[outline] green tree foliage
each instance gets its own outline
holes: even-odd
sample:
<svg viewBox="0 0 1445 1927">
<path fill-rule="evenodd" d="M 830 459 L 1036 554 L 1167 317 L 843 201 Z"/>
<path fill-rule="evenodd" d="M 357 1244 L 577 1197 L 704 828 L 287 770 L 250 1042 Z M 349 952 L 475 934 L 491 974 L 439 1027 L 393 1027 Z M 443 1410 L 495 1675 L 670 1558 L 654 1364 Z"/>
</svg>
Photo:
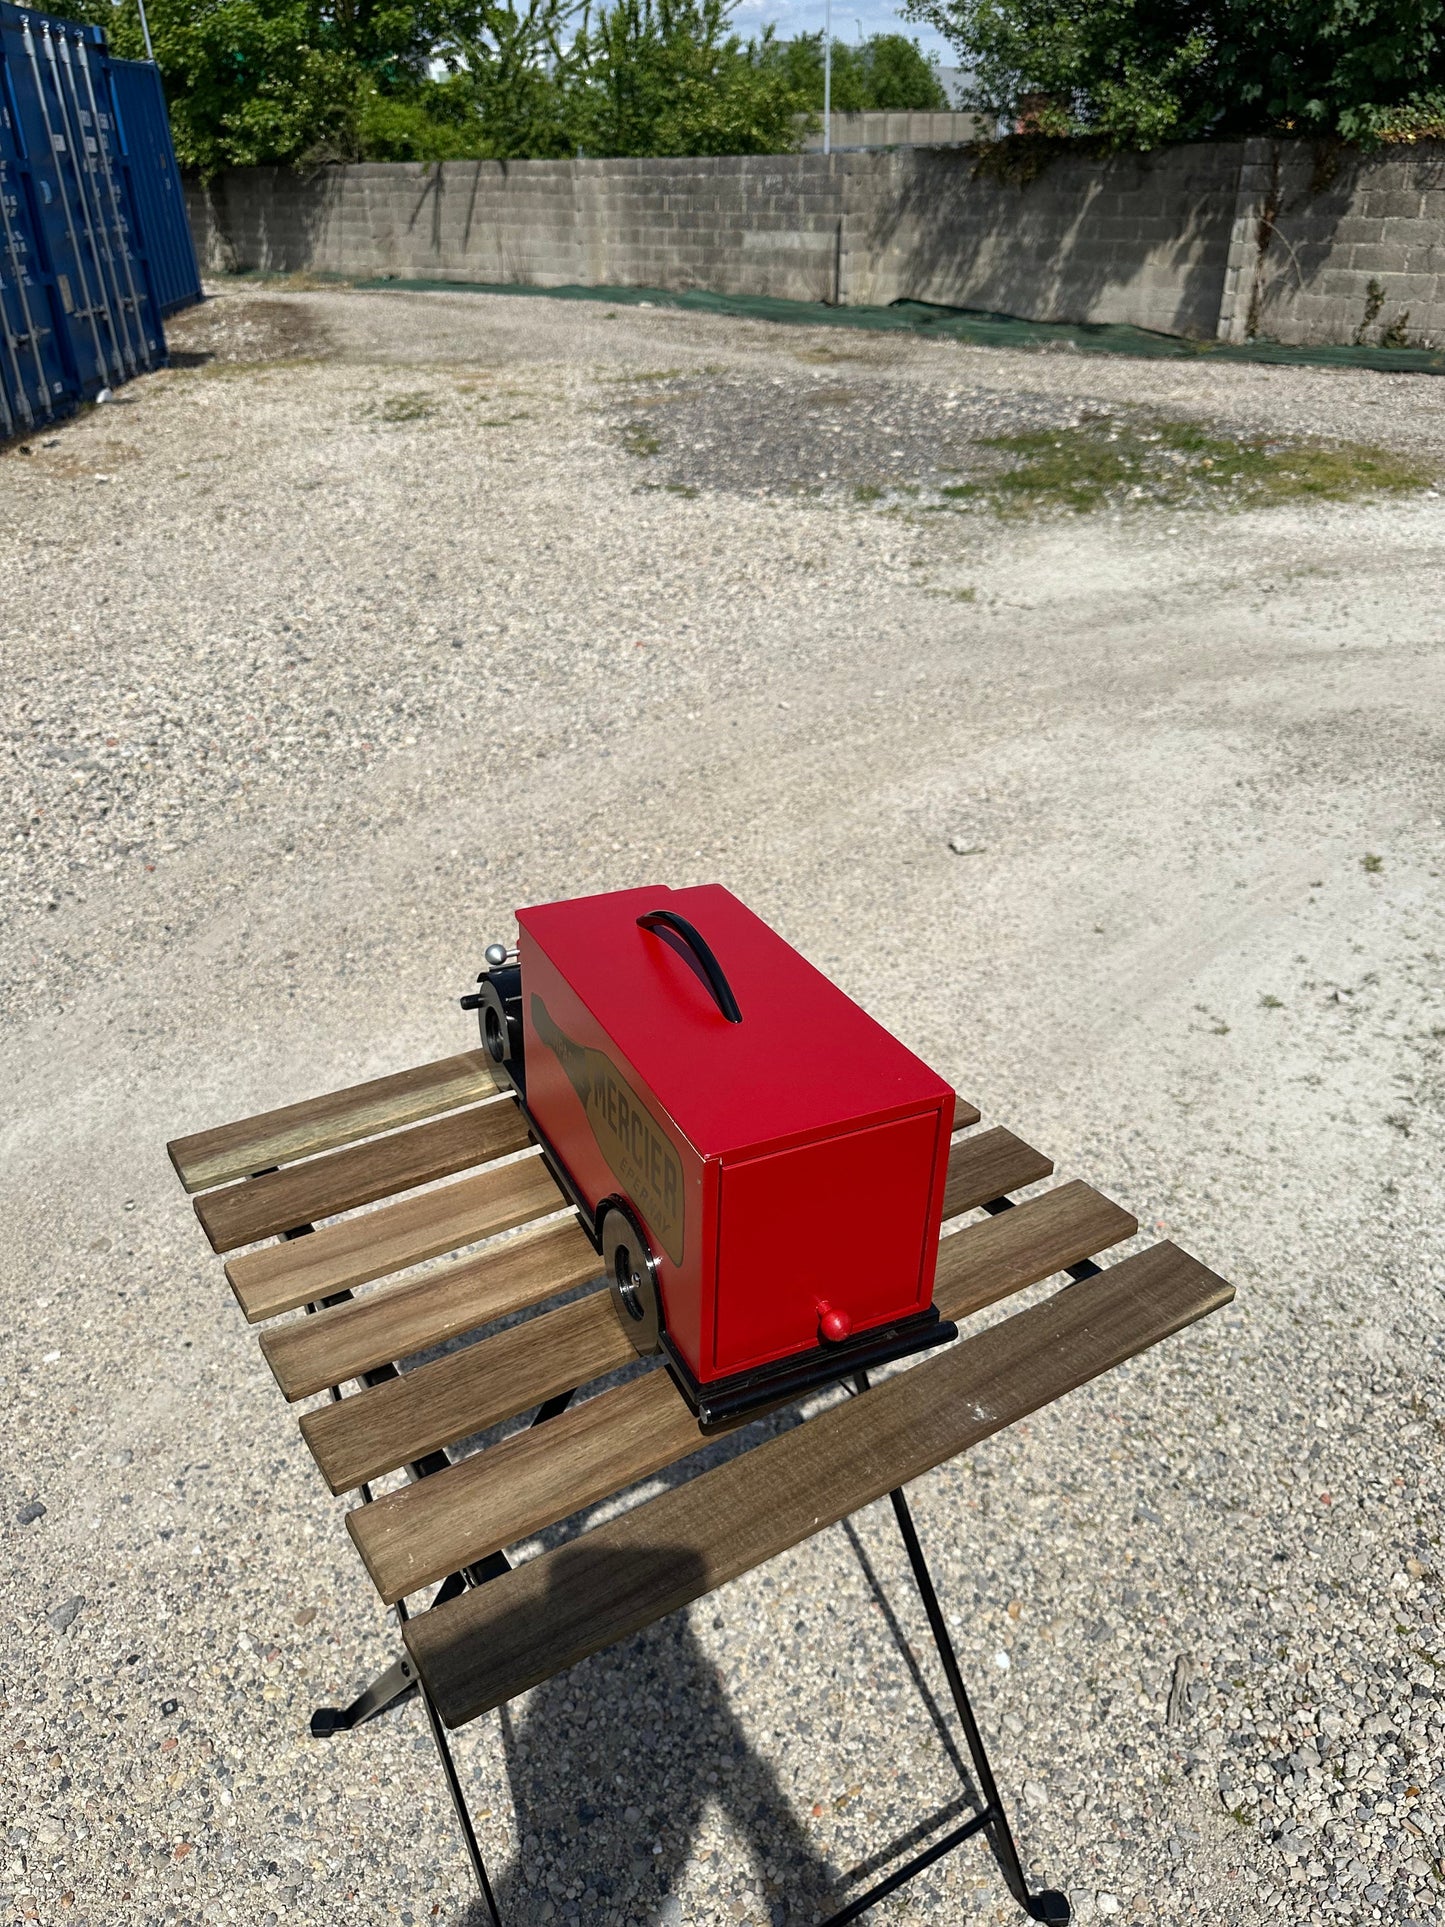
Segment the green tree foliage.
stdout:
<svg viewBox="0 0 1445 1927">
<path fill-rule="evenodd" d="M 835 112 L 886 111 L 943 111 L 950 104 L 935 68 L 915 42 L 898 33 L 881 33 L 855 44 L 834 40 L 832 58 L 831 105 Z M 824 102 L 824 69 L 823 34 L 802 35 L 777 45 L 775 57 L 813 112 L 821 112 Z"/>
<path fill-rule="evenodd" d="M 1115 147 L 1149 148 L 1161 142 L 1281 133 L 1367 143 L 1445 134 L 1445 0 L 992 0 L 907 0 L 907 15 L 948 38 L 974 77 L 969 104 L 1041 135 L 1096 137 Z"/>
<path fill-rule="evenodd" d="M 466 122 L 470 139 L 466 158 L 563 158 L 575 152 L 572 99 L 576 81 L 575 14 L 571 0 L 477 0 L 475 17 L 458 21 L 455 32 L 436 49 L 449 69 L 450 79 L 442 85 L 453 98 L 467 101 Z M 429 110 L 438 90 L 434 83 L 423 95 Z"/>
<path fill-rule="evenodd" d="M 311 161 L 354 156 L 364 109 L 377 94 L 402 97 L 424 83 L 433 47 L 449 23 L 444 0 L 148 0 L 147 11 L 156 54 L 165 83 L 177 152 L 182 166 L 208 174 L 223 166 Z M 81 0 L 80 12 L 104 27 L 117 53 L 140 58 L 144 51 L 134 0 Z"/>
<path fill-rule="evenodd" d="M 481 157 L 475 89 L 465 76 L 451 76 L 439 81 L 428 80 L 409 89 L 383 91 L 376 86 L 364 87 L 356 122 L 355 145 L 357 153 L 366 160 L 432 163 Z"/>
<path fill-rule="evenodd" d="M 447 159 L 781 152 L 799 147 L 808 104 L 769 33 L 746 43 L 730 29 L 734 0 L 607 0 L 595 10 L 574 0 L 149 0 L 150 23 L 181 165 L 209 176 L 224 167 L 259 164 L 310 165 L 341 159 L 439 161 Z M 80 0 L 122 55 L 143 53 L 134 0 Z"/>
<path fill-rule="evenodd" d="M 594 155 L 748 154 L 785 152 L 799 146 L 799 116 L 807 105 L 785 67 L 777 60 L 771 33 L 747 44 L 729 30 L 729 0 L 617 0 L 580 31 L 569 56 L 571 124 L 579 151 Z"/>
</svg>

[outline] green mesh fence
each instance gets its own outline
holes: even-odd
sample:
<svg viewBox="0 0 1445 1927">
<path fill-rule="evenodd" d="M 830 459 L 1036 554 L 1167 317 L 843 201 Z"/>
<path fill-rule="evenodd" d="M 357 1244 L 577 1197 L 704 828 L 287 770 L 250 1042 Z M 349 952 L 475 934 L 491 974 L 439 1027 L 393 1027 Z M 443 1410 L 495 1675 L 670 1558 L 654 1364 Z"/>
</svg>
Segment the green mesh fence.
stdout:
<svg viewBox="0 0 1445 1927">
<path fill-rule="evenodd" d="M 1350 367 L 1389 372 L 1445 374 L 1445 350 L 1364 345 L 1295 346 L 1264 340 L 1236 343 L 1191 339 L 1118 323 L 1044 323 L 983 311 L 905 300 L 881 307 L 849 307 L 757 296 L 727 296 L 700 290 L 678 292 L 642 287 L 539 286 L 388 277 L 350 282 L 358 288 L 501 295 L 604 303 L 610 306 L 672 308 L 786 324 L 908 333 L 994 347 L 1037 350 L 1068 348 L 1077 352 L 1150 358 L 1227 360 L 1286 365 Z"/>
</svg>

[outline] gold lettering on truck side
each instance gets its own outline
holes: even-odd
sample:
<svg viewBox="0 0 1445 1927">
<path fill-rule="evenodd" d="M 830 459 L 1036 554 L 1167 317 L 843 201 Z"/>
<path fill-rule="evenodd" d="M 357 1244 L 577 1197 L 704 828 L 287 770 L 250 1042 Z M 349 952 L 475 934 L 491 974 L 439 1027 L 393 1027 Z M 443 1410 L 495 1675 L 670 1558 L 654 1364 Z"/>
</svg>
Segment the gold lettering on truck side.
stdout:
<svg viewBox="0 0 1445 1927">
<path fill-rule="evenodd" d="M 537 1039 L 554 1054 L 579 1099 L 603 1159 L 674 1264 L 682 1265 L 685 1240 L 685 1206 L 681 1162 L 669 1136 L 607 1055 L 568 1037 L 551 1017 L 542 998 L 534 992 L 529 1006 Z"/>
</svg>

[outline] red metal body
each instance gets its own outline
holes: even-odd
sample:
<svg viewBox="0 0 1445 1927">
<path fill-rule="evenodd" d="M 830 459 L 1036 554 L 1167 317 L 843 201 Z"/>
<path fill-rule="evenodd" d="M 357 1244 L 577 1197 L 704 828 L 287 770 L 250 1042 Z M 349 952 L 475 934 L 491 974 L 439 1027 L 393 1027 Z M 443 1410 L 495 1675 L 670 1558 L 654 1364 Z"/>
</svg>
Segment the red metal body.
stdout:
<svg viewBox="0 0 1445 1927">
<path fill-rule="evenodd" d="M 518 911 L 527 1111 L 589 1212 L 618 1196 L 631 1204 L 651 1241 L 668 1340 L 701 1386 L 930 1311 L 954 1100 L 950 1087 L 725 889 L 712 885 L 679 890 L 646 887 Z M 688 948 L 663 931 L 639 928 L 638 916 L 660 909 L 686 918 L 707 941 L 735 994 L 742 1021 L 728 1022 Z"/>
</svg>

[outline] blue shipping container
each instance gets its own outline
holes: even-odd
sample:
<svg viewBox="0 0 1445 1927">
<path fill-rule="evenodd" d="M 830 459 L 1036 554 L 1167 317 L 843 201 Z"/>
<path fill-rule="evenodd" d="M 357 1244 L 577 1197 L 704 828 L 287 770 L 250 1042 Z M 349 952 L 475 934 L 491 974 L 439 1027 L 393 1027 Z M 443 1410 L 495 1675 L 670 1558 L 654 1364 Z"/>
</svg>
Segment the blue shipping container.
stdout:
<svg viewBox="0 0 1445 1927">
<path fill-rule="evenodd" d="M 110 59 L 109 78 L 124 167 L 130 184 L 142 245 L 149 267 L 153 292 L 162 317 L 202 301 L 200 276 L 158 68 L 149 62 Z"/>
<path fill-rule="evenodd" d="M 0 2 L 0 438 L 26 432 L 144 371 L 165 365 L 166 351 L 161 316 L 201 297 L 158 75 L 148 65 L 110 61 L 101 30 Z"/>
<path fill-rule="evenodd" d="M 5 35 L 0 31 L 0 335 L 0 437 L 27 431 L 73 406 L 74 379 L 58 292 L 49 261 L 36 244 L 39 225 L 36 187 L 23 140 L 17 90 L 10 69 Z"/>
</svg>

